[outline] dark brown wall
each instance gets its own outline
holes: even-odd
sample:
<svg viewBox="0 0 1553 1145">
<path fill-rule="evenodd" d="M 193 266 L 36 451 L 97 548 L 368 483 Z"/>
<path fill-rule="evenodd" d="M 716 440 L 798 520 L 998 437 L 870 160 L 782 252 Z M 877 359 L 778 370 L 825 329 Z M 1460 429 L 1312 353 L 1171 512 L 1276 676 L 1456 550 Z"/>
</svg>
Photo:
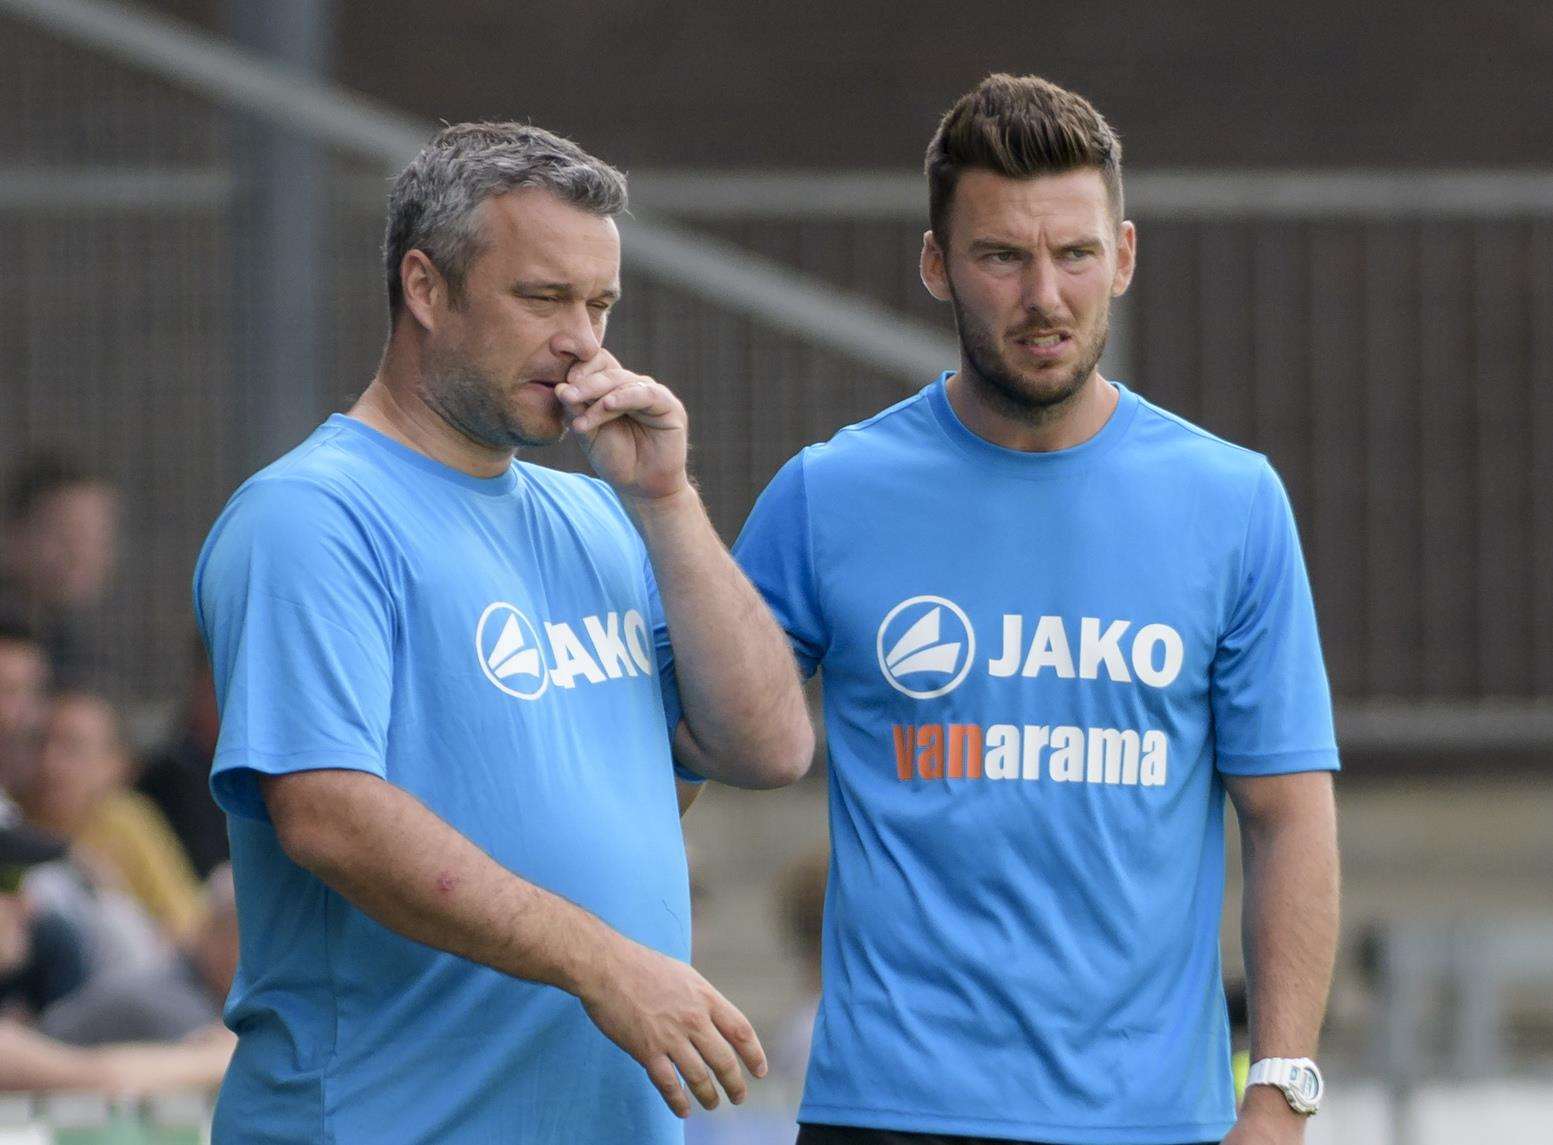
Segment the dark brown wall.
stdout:
<svg viewBox="0 0 1553 1145">
<path fill-rule="evenodd" d="M 337 77 L 344 83 L 424 118 L 519 117 L 571 134 L 612 161 L 630 165 L 913 166 L 945 105 L 989 70 L 1037 71 L 1089 95 L 1121 131 L 1135 165 L 1543 165 L 1553 160 L 1553 115 L 1548 112 L 1548 75 L 1553 59 L 1553 5 L 1543 0 L 1455 5 L 1416 3 L 1358 5 L 1340 0 L 1189 4 L 1138 0 L 1087 4 L 994 0 L 973 4 L 827 3 L 816 0 L 724 5 L 657 0 L 639 2 L 516 4 L 501 0 L 346 0 L 337 11 Z M 158 7 L 220 28 L 222 1 L 160 0 Z"/>
</svg>

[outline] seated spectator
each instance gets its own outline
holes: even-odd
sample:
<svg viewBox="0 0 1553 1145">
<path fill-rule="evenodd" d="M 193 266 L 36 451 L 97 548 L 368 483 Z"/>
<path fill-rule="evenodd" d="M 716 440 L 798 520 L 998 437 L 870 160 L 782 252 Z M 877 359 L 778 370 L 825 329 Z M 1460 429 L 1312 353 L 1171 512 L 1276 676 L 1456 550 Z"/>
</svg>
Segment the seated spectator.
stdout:
<svg viewBox="0 0 1553 1145">
<path fill-rule="evenodd" d="M 180 723 L 170 741 L 147 759 L 137 788 L 159 806 L 202 879 L 230 856 L 225 814 L 215 802 L 208 783 L 219 730 L 219 717 L 208 659 L 201 641 L 192 641 Z"/>
<path fill-rule="evenodd" d="M 79 934 L 89 980 L 109 970 L 126 971 L 163 965 L 174 950 L 169 938 L 132 897 L 118 887 L 110 871 L 104 876 L 87 864 L 72 858 L 35 867 L 27 875 L 22 889 L 39 912 L 49 912 L 64 920 Z"/>
<path fill-rule="evenodd" d="M 0 794 L 12 797 L 30 782 L 39 738 L 47 708 L 48 662 L 43 646 L 32 631 L 14 617 L 0 617 Z"/>
<path fill-rule="evenodd" d="M 38 456 L 23 466 L 10 480 L 0 543 L 5 565 L 0 570 L 0 610 L 34 624 L 41 637 L 57 683 L 76 687 L 88 682 L 91 669 L 98 668 L 98 653 L 90 636 L 91 610 L 103 600 L 117 557 L 118 494 L 111 484 L 62 457 Z"/>
<path fill-rule="evenodd" d="M 47 1009 L 37 1026 L 45 1034 L 73 1045 L 98 1045 L 115 1042 L 170 1041 L 182 1039 L 220 1021 L 221 1009 L 232 983 L 238 955 L 238 941 L 235 896 L 230 867 L 222 865 L 207 879 L 203 919 L 175 957 L 157 967 L 102 974 L 87 986 Z"/>
<path fill-rule="evenodd" d="M 87 975 L 80 935 L 55 913 L 35 911 L 22 889 L 24 875 L 31 867 L 58 859 L 66 852 L 64 842 L 15 822 L 0 822 L 0 1012 L 18 1011 L 31 1016 L 60 1001 L 79 988 Z"/>
<path fill-rule="evenodd" d="M 127 787 L 132 765 L 114 708 L 101 697 L 79 691 L 56 695 L 45 722 L 44 738 L 32 783 L 18 800 L 34 824 L 69 839 L 78 862 L 101 864 L 110 878 L 116 878 L 175 941 L 190 932 L 199 915 L 199 885 L 188 860 L 155 804 Z"/>
<path fill-rule="evenodd" d="M 165 961 L 167 945 L 153 921 L 109 879 L 106 883 L 81 864 L 59 861 L 38 866 L 27 872 L 25 889 L 36 921 L 46 931 L 73 931 L 79 936 L 89 975 L 104 966 L 127 968 Z M 33 788 L 40 742 L 48 708 L 48 667 L 42 645 L 24 625 L 0 620 L 0 822 L 19 817 L 12 800 Z"/>
</svg>

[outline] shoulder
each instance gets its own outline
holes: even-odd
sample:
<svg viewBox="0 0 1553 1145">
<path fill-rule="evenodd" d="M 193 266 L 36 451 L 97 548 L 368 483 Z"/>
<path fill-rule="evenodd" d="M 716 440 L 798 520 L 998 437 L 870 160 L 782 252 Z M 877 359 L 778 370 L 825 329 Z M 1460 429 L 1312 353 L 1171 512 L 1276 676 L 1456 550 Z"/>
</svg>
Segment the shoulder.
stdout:
<svg viewBox="0 0 1553 1145">
<path fill-rule="evenodd" d="M 1227 440 L 1140 396 L 1126 456 L 1162 484 L 1200 496 L 1224 498 L 1228 507 L 1250 505 L 1267 486 L 1279 483 L 1269 459 L 1259 452 Z"/>
<path fill-rule="evenodd" d="M 841 428 L 826 441 L 805 447 L 789 464 L 799 467 L 805 480 L 826 480 L 845 476 L 862 468 L 875 470 L 894 453 L 903 456 L 920 455 L 923 437 L 935 433 L 934 418 L 928 398 L 929 386 L 863 420 Z"/>
<path fill-rule="evenodd" d="M 351 446 L 348 434 L 325 425 L 303 444 L 245 481 L 231 496 L 211 528 L 196 566 L 197 579 L 212 562 L 235 561 L 243 565 L 258 556 L 266 567 L 305 566 L 316 561 L 323 550 L 355 552 L 375 564 L 381 546 L 377 535 L 386 529 L 372 489 L 377 486 L 372 459 Z"/>
<path fill-rule="evenodd" d="M 326 424 L 299 446 L 249 478 L 233 494 L 221 516 L 241 514 L 268 521 L 277 517 L 289 519 L 293 526 L 307 523 L 312 517 L 329 517 L 359 509 L 369 503 L 377 468 L 370 455 L 356 447 L 349 433 Z"/>
</svg>

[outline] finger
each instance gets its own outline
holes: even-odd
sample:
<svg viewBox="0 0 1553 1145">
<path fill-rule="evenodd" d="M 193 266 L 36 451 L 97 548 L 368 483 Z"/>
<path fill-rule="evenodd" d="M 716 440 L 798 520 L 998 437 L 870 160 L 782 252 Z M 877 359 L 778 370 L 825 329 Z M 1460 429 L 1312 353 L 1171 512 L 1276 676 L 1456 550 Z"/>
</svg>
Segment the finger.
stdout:
<svg viewBox="0 0 1553 1145">
<path fill-rule="evenodd" d="M 650 382 L 654 380 L 620 368 L 613 368 L 578 378 L 570 378 L 557 387 L 558 396 L 570 397 L 585 403 L 593 403 L 612 391 L 637 382 Z"/>
<path fill-rule="evenodd" d="M 673 406 L 664 388 L 646 380 L 628 383 L 603 395 L 575 418 L 574 427 L 582 432 L 587 432 L 621 416 L 627 416 L 651 428 L 668 427 Z"/>
<path fill-rule="evenodd" d="M 572 414 L 571 427 L 576 433 L 591 434 L 607 423 L 631 415 L 629 410 L 607 408 L 601 403 L 595 403 L 583 410 Z"/>
<path fill-rule="evenodd" d="M 738 1054 L 754 1077 L 765 1078 L 768 1068 L 766 1056 L 755 1030 L 748 1020 L 738 1009 L 725 999 L 719 999 L 720 1003 L 712 1011 L 713 1022 L 720 1034 Z"/>
<path fill-rule="evenodd" d="M 711 1073 L 696 1046 L 686 1040 L 672 1056 L 681 1076 L 704 1108 L 710 1110 L 716 1108 L 719 1102 L 719 1096 Z"/>
<path fill-rule="evenodd" d="M 648 1076 L 673 1113 L 680 1118 L 687 1118 L 691 1110 L 690 1101 L 681 1085 L 674 1065 L 666 1055 L 657 1055 L 647 1066 Z"/>
<path fill-rule="evenodd" d="M 666 388 L 649 380 L 625 385 L 608 393 L 591 405 L 586 413 L 581 416 L 584 430 L 600 425 L 620 415 L 625 415 L 650 428 L 673 428 L 680 416 L 678 402 Z"/>
<path fill-rule="evenodd" d="M 568 370 L 566 380 L 575 383 L 599 373 L 620 368 L 620 364 L 613 354 L 601 347 L 591 358 L 574 362 Z"/>
<path fill-rule="evenodd" d="M 741 1104 L 747 1095 L 747 1085 L 736 1053 L 728 1042 L 714 1026 L 709 1024 L 704 1030 L 691 1032 L 691 1041 L 703 1060 L 710 1066 L 723 1090 L 733 1104 Z"/>
</svg>

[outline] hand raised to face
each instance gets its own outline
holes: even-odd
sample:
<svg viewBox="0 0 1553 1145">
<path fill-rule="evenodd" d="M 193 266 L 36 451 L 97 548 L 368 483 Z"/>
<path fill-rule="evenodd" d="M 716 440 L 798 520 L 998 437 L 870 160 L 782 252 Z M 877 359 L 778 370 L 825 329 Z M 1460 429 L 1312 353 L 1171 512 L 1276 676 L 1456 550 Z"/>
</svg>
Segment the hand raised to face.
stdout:
<svg viewBox="0 0 1553 1145">
<path fill-rule="evenodd" d="M 688 418 L 682 402 L 665 386 L 649 377 L 624 369 L 609 351 L 601 350 L 586 362 L 579 362 L 569 370 L 566 382 L 555 389 L 567 419 L 594 471 L 625 498 L 648 500 L 669 496 L 687 487 Z"/>
</svg>

